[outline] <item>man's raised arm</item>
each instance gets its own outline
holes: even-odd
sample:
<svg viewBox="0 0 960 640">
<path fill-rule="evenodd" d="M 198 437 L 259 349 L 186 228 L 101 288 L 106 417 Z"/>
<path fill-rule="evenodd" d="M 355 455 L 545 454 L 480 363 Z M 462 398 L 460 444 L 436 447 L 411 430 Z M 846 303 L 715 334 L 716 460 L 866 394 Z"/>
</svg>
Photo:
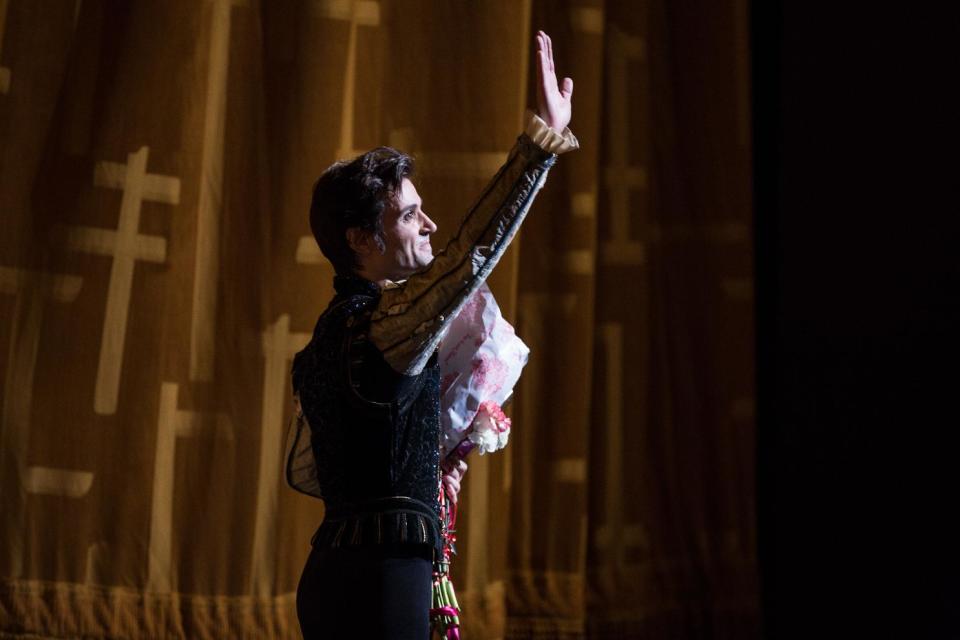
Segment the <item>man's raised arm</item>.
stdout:
<svg viewBox="0 0 960 640">
<path fill-rule="evenodd" d="M 528 112 L 525 130 L 511 151 L 506 162 L 468 213 L 455 236 L 426 269 L 415 274 L 399 286 L 385 289 L 371 319 L 369 337 L 393 369 L 407 375 L 416 375 L 421 371 L 437 346 L 445 331 L 464 303 L 490 274 L 519 228 L 557 155 L 578 148 L 579 144 L 569 128 L 573 80 L 565 77 L 561 88 L 558 84 L 554 68 L 551 39 L 542 31 L 537 34 L 538 115 Z"/>
</svg>

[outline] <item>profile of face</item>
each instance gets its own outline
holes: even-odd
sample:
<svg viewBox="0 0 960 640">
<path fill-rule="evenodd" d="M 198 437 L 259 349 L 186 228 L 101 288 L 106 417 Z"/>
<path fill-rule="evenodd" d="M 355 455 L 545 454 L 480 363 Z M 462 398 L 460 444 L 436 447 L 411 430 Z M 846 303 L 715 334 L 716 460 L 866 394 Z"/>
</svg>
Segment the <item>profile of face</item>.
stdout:
<svg viewBox="0 0 960 640">
<path fill-rule="evenodd" d="M 423 210 L 421 198 L 412 182 L 404 177 L 400 188 L 383 212 L 384 251 L 380 250 L 371 236 L 357 229 L 348 229 L 348 239 L 351 246 L 359 255 L 362 266 L 362 275 L 371 281 L 391 280 L 395 281 L 405 279 L 428 266 L 433 261 L 433 250 L 430 237 L 438 228 Z"/>
</svg>

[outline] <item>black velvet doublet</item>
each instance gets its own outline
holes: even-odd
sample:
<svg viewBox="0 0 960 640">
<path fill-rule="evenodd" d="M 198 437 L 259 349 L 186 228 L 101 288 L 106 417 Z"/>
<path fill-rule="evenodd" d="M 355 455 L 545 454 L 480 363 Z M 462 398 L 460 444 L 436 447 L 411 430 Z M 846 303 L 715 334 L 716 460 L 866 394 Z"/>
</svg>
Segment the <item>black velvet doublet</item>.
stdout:
<svg viewBox="0 0 960 640">
<path fill-rule="evenodd" d="M 325 518 L 312 543 L 320 548 L 375 544 L 428 544 L 439 550 L 442 543 L 438 529 L 439 507 L 439 368 L 435 353 L 420 375 L 406 376 L 394 371 L 367 338 L 370 315 L 379 302 L 380 290 L 376 284 L 362 279 L 335 277 L 336 295 L 318 321 L 309 344 L 293 358 L 293 391 L 299 394 L 302 411 L 310 429 L 311 448 L 316 462 L 316 477 L 326 508 Z"/>
</svg>

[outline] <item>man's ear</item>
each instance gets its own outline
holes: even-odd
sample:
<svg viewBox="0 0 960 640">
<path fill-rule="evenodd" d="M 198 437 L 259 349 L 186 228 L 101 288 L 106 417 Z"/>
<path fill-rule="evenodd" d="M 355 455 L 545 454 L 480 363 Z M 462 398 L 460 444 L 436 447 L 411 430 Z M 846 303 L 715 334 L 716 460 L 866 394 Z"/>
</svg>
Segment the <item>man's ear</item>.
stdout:
<svg viewBox="0 0 960 640">
<path fill-rule="evenodd" d="M 357 254 L 361 256 L 366 256 L 370 254 L 373 247 L 372 236 L 371 234 L 358 227 L 353 227 L 346 230 L 346 237 L 349 247 Z"/>
</svg>

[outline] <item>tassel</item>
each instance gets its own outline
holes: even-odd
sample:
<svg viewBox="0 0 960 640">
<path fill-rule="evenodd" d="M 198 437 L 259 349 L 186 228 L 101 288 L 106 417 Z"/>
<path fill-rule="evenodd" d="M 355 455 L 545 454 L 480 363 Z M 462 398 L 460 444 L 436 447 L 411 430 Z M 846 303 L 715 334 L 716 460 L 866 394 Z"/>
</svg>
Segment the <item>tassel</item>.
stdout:
<svg viewBox="0 0 960 640">
<path fill-rule="evenodd" d="M 441 481 L 440 492 L 441 522 L 441 534 L 443 538 L 443 549 L 441 557 L 435 560 L 434 565 L 432 588 L 432 606 L 430 610 L 431 628 L 444 640 L 460 640 L 460 634 L 460 608 L 450 576 L 450 564 L 455 551 L 454 545 L 456 538 L 455 534 L 456 504 L 448 504 Z"/>
<path fill-rule="evenodd" d="M 445 573 L 435 572 L 432 587 L 432 606 L 430 613 L 433 628 L 444 640 L 459 640 L 460 636 L 459 632 L 460 624 L 459 616 L 460 608 L 456 598 L 454 586 L 445 572 L 449 569 L 440 569 Z M 447 563 L 437 563 L 442 566 Z"/>
</svg>

